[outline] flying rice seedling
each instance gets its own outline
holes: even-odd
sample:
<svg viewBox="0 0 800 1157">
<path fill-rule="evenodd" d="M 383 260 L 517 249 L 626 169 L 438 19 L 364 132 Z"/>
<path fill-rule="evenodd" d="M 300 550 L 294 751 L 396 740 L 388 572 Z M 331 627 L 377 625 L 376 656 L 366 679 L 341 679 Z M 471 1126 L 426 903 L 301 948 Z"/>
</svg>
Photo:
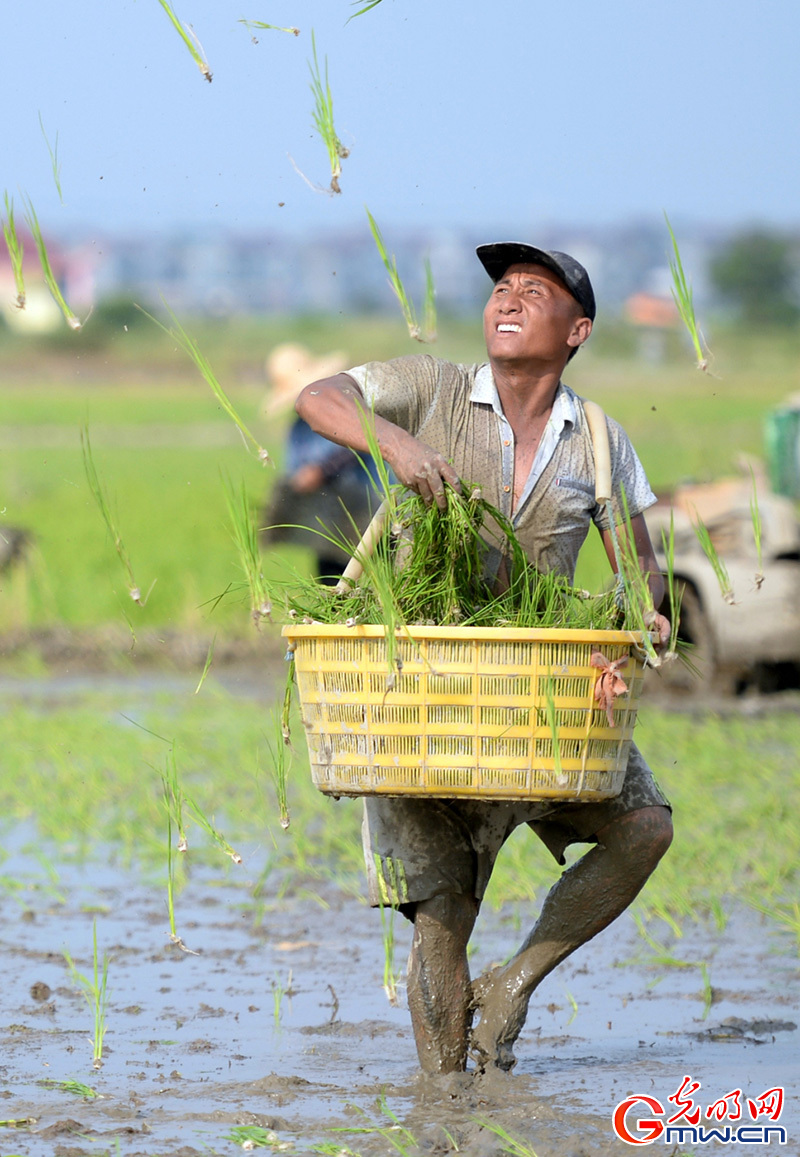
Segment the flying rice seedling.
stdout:
<svg viewBox="0 0 800 1157">
<path fill-rule="evenodd" d="M 26 292 L 24 280 L 23 265 L 24 248 L 23 243 L 17 231 L 14 217 L 13 198 L 10 198 L 6 190 L 4 195 L 6 215 L 3 224 L 3 232 L 15 281 L 16 295 L 16 307 L 24 310 L 26 302 Z"/>
<path fill-rule="evenodd" d="M 215 634 L 209 646 L 205 663 L 200 679 L 194 692 L 195 695 L 199 693 L 211 668 L 213 657 L 216 636 Z"/>
<path fill-rule="evenodd" d="M 397 996 L 397 985 L 402 972 L 395 972 L 394 963 L 396 905 L 400 900 L 400 881 L 397 877 L 395 862 L 391 857 L 387 857 L 379 864 L 376 856 L 377 877 L 380 882 L 381 892 L 380 914 L 384 952 L 384 964 L 383 987 L 390 1004 L 395 1007 L 398 1003 Z M 384 865 L 389 876 L 388 891 L 382 869 Z M 402 864 L 398 865 L 402 872 Z"/>
<path fill-rule="evenodd" d="M 289 755 L 291 747 L 290 724 L 289 720 L 294 682 L 294 663 L 289 663 L 283 701 L 280 714 L 273 712 L 273 727 L 274 743 L 267 737 L 267 742 L 272 762 L 272 776 L 275 786 L 280 816 L 280 824 L 283 830 L 287 830 L 290 825 L 290 818 L 288 806 L 287 786 Z"/>
<path fill-rule="evenodd" d="M 348 18 L 348 22 L 354 18 L 363 14 L 375 7 L 382 1 L 380 0 L 371 0 Z M 353 0 L 353 6 L 361 2 L 361 0 Z"/>
<path fill-rule="evenodd" d="M 174 901 L 175 891 L 175 866 L 176 862 L 173 847 L 173 825 L 178 834 L 177 851 L 185 852 L 188 847 L 182 817 L 184 798 L 182 790 L 178 782 L 174 761 L 168 758 L 166 771 L 162 774 L 163 800 L 167 814 L 167 902 L 171 943 L 187 954 L 199 954 L 189 949 L 177 932 Z"/>
<path fill-rule="evenodd" d="M 171 328 L 165 325 L 141 307 L 136 306 L 165 333 L 176 341 L 191 358 L 214 394 L 222 408 L 234 422 L 241 434 L 244 442 L 252 448 L 261 462 L 265 463 L 271 459 L 267 450 L 260 446 L 248 428 L 239 416 L 232 403 L 217 379 L 209 363 L 193 339 L 186 332 L 178 321 L 176 317 L 164 301 L 165 307 L 172 321 Z"/>
<path fill-rule="evenodd" d="M 201 73 L 210 84 L 212 80 L 212 74 L 199 41 L 191 26 L 184 27 L 168 0 L 159 0 L 159 2 L 186 46 Z"/>
<path fill-rule="evenodd" d="M 93 925 L 93 973 L 91 978 L 85 976 L 78 971 L 67 949 L 63 953 L 73 981 L 83 994 L 93 1013 L 93 1036 L 91 1040 L 93 1047 L 93 1067 L 98 1069 L 102 1066 L 103 1044 L 106 1028 L 108 955 L 104 953 L 101 969 L 98 953 L 96 920 Z"/>
<path fill-rule="evenodd" d="M 671 509 L 670 516 L 669 534 L 662 528 L 662 547 L 666 562 L 666 570 L 664 576 L 670 612 L 670 622 L 673 626 L 671 633 L 667 655 L 677 655 L 678 651 L 678 634 L 677 625 L 680 619 L 680 608 L 682 591 L 678 591 L 674 570 L 675 543 L 674 524 L 674 513 Z M 680 656 L 686 660 L 685 651 Z M 666 655 L 662 655 L 662 661 L 666 660 Z"/>
<path fill-rule="evenodd" d="M 241 18 L 237 21 L 243 24 L 250 29 L 254 29 L 275 30 L 281 32 L 289 33 L 298 36 L 300 32 L 299 28 L 293 27 L 286 27 L 278 26 L 260 21 L 252 21 Z"/>
<path fill-rule="evenodd" d="M 760 589 L 764 581 L 763 563 L 762 523 L 759 506 L 755 474 L 751 466 L 752 491 L 750 503 L 751 518 L 757 555 L 758 569 L 755 578 L 756 589 Z"/>
<path fill-rule="evenodd" d="M 669 259 L 669 266 L 672 278 L 672 295 L 681 318 L 689 334 L 695 351 L 697 369 L 708 372 L 709 358 L 695 316 L 692 287 L 688 282 L 684 272 L 678 244 L 665 211 L 664 216 L 670 236 L 675 260 Z"/>
<path fill-rule="evenodd" d="M 183 815 L 184 793 L 179 780 L 175 755 L 174 745 L 171 745 L 167 756 L 165 769 L 162 773 L 163 794 L 165 806 L 178 835 L 177 851 L 183 853 L 188 850 L 188 842 Z"/>
<path fill-rule="evenodd" d="M 238 495 L 234 489 L 232 484 L 229 480 L 226 485 L 226 498 L 231 521 L 232 535 L 246 579 L 251 601 L 251 617 L 257 628 L 266 619 L 271 620 L 272 607 L 262 569 L 260 552 L 258 542 L 258 533 L 245 486 L 243 481 Z"/>
<path fill-rule="evenodd" d="M 215 826 L 213 822 L 207 818 L 194 800 L 184 794 L 184 801 L 189 811 L 196 822 L 211 838 L 218 848 L 236 864 L 242 864 L 242 858 L 225 839 Z"/>
<path fill-rule="evenodd" d="M 611 500 L 605 504 L 609 525 L 617 571 L 618 596 L 632 622 L 634 628 L 642 633 L 644 651 L 650 664 L 655 667 L 660 666 L 663 660 L 656 652 L 650 633 L 656 615 L 650 583 L 650 576 L 642 570 L 627 498 L 623 487 L 621 493 L 623 519 L 621 536 Z M 673 622 L 673 633 L 676 628 Z"/>
<path fill-rule="evenodd" d="M 418 322 L 414 305 L 407 292 L 400 277 L 395 256 L 389 254 L 381 232 L 373 216 L 367 208 L 367 214 L 371 231 L 380 256 L 389 276 L 389 282 L 400 304 L 410 337 L 421 342 L 432 342 L 436 340 L 436 329 L 437 325 L 435 299 L 435 290 L 430 262 L 425 261 L 426 283 L 422 326 Z"/>
<path fill-rule="evenodd" d="M 51 295 L 61 310 L 69 327 L 74 330 L 80 330 L 83 324 L 72 312 L 64 298 L 51 267 L 45 242 L 39 225 L 38 218 L 30 198 L 26 198 L 27 210 L 24 214 L 25 221 L 34 239 L 36 245 L 45 282 Z"/>
<path fill-rule="evenodd" d="M 143 600 L 140 589 L 135 579 L 130 558 L 112 513 L 107 491 L 98 473 L 93 457 L 89 435 L 88 426 L 83 426 L 80 433 L 84 468 L 88 484 L 114 545 L 115 550 L 126 574 L 130 598 L 139 606 L 144 607 L 155 584 L 155 579 Z"/>
<path fill-rule="evenodd" d="M 339 181 L 341 173 L 341 161 L 349 156 L 349 149 L 344 146 L 339 138 L 334 125 L 332 96 L 329 83 L 327 57 L 325 59 L 324 78 L 321 72 L 317 54 L 314 32 L 312 28 L 311 36 L 313 61 L 308 62 L 311 75 L 311 90 L 314 98 L 313 119 L 314 127 L 324 144 L 328 155 L 331 172 L 330 192 L 337 195 L 341 192 Z"/>
<path fill-rule="evenodd" d="M 720 591 L 725 602 L 731 605 L 735 605 L 735 598 L 727 568 L 718 553 L 712 539 L 710 531 L 699 515 L 695 507 L 695 518 L 693 525 L 697 539 L 712 568 L 717 579 Z"/>
<path fill-rule="evenodd" d="M 60 164 L 58 158 L 58 133 L 56 133 L 55 142 L 55 147 L 51 146 L 45 130 L 40 111 L 39 118 L 40 128 L 46 144 L 50 157 L 54 181 L 59 197 L 60 202 L 63 204 L 63 198 L 62 189 L 60 181 Z"/>
</svg>

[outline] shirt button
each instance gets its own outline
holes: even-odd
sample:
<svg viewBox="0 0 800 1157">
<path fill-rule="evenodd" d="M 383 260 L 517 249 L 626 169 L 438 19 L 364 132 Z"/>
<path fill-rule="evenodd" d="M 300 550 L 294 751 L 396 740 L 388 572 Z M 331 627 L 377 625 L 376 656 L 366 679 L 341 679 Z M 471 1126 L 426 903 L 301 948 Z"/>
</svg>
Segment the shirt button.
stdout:
<svg viewBox="0 0 800 1157">
<path fill-rule="evenodd" d="M 509 446 L 510 444 L 510 440 L 507 439 L 503 441 L 504 446 Z"/>
<path fill-rule="evenodd" d="M 511 488 L 511 487 L 507 485 L 505 486 L 504 487 L 504 492 L 508 493 L 509 492 Z"/>
</svg>

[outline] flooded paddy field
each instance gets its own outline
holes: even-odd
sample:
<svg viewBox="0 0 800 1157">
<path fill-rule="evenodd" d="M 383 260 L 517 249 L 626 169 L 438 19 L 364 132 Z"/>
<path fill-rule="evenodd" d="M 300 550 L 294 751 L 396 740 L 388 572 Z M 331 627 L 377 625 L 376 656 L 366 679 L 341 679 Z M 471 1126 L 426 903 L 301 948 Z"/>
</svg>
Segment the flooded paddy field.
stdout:
<svg viewBox="0 0 800 1157">
<path fill-rule="evenodd" d="M 362 900 L 355 847 L 327 871 L 331 828 L 346 826 L 357 841 L 357 802 L 307 801 L 299 786 L 289 834 L 279 832 L 268 791 L 239 799 L 233 779 L 220 782 L 219 793 L 230 800 L 225 829 L 244 861 L 193 852 L 195 833 L 174 894 L 177 929 L 186 951 L 170 941 L 163 823 L 147 844 L 139 828 L 122 835 L 118 815 L 134 815 L 148 793 L 159 816 L 159 754 L 96 740 L 114 816 L 101 801 L 75 803 L 93 770 L 85 753 L 58 760 L 74 747 L 67 720 L 92 716 L 126 737 L 177 735 L 196 683 L 181 676 L 91 677 L 3 680 L 5 779 L 27 775 L 33 798 L 29 814 L 8 788 L 0 847 L 0 1154 L 65 1157 L 87 1154 L 235 1154 L 246 1141 L 266 1150 L 372 1156 L 403 1153 L 576 1157 L 632 1151 L 611 1130 L 616 1103 L 635 1093 L 656 1097 L 670 1116 L 685 1075 L 702 1084 L 694 1102 L 705 1107 L 737 1089 L 752 1098 L 783 1086 L 785 1144 L 735 1145 L 732 1151 L 800 1155 L 800 962 L 793 930 L 730 891 L 720 853 L 720 903 L 690 915 L 659 917 L 659 897 L 635 908 L 555 971 L 535 994 L 513 1074 L 424 1078 L 419 1075 L 402 981 L 411 928 L 398 917 L 391 954 L 384 923 Z M 504 876 L 478 919 L 471 963 L 475 974 L 510 955 L 532 922 L 554 870 L 531 840 L 508 849 L 512 874 L 536 856 L 530 896 Z M 222 673 L 191 723 L 198 747 L 214 765 L 210 780 L 202 780 L 188 739 L 180 738 L 193 788 L 205 803 L 221 766 L 213 739 L 227 728 L 249 745 L 249 712 L 261 716 L 271 691 L 249 671 Z M 108 962 L 102 1065 L 93 1067 L 93 1009 L 70 968 L 92 980 L 96 932 L 98 958 Z M 697 843 L 676 854 L 676 877 L 694 860 L 700 874 L 711 871 L 716 858 Z M 684 1154 L 728 1149 L 720 1141 L 697 1146 L 687 1134 L 680 1144 L 656 1140 L 651 1151 Z M 27 763 L 7 741 L 24 735 L 36 758 Z M 393 1005 L 384 988 L 388 954 L 398 983 Z M 47 808 L 59 810 L 61 836 L 41 821 Z M 668 783 L 680 822 L 685 789 Z M 671 748 L 654 716 L 644 731 Z M 50 777 L 41 787 L 33 772 L 48 757 Z M 120 779 L 125 761 L 135 762 L 133 781 Z M 783 731 L 778 723 L 771 742 L 780 749 Z M 82 1096 L 75 1081 L 97 1094 Z"/>
</svg>

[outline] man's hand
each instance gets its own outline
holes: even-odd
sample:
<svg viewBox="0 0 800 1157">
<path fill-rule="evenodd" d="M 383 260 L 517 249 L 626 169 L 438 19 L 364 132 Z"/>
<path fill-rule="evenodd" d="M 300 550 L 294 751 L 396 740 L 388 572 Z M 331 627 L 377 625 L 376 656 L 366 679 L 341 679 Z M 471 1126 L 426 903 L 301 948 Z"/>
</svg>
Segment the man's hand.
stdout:
<svg viewBox="0 0 800 1157">
<path fill-rule="evenodd" d="M 406 436 L 388 461 L 399 481 L 404 485 L 418 493 L 427 506 L 434 502 L 442 510 L 447 508 L 446 483 L 459 493 L 461 489 L 458 474 L 442 455 L 411 435 Z"/>
<path fill-rule="evenodd" d="M 658 631 L 659 636 L 659 640 L 655 647 L 658 650 L 666 648 L 670 640 L 671 630 L 671 625 L 670 620 L 660 613 L 655 612 L 652 624 L 652 628 Z"/>
</svg>

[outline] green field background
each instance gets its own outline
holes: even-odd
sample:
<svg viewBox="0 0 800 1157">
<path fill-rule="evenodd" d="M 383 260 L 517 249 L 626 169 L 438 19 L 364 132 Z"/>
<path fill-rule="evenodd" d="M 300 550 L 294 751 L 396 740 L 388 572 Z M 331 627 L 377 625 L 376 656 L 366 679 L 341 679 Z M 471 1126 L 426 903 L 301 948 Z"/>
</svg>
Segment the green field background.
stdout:
<svg viewBox="0 0 800 1157">
<path fill-rule="evenodd" d="M 182 782 L 233 843 L 244 840 L 268 846 L 269 901 L 303 881 L 334 877 L 347 890 L 362 892 L 357 803 L 326 800 L 311 787 L 300 726 L 295 722 L 289 789 L 292 824 L 287 834 L 278 822 L 274 756 L 279 742 L 273 704 L 227 693 L 214 666 L 197 694 L 207 639 L 255 638 L 226 506 L 225 479 L 244 487 L 257 513 L 281 469 L 286 427 L 264 421 L 265 357 L 279 341 L 302 341 L 317 354 L 342 348 L 353 363 L 428 349 L 410 342 L 402 326 L 373 318 L 337 320 L 308 318 L 288 321 L 186 322 L 246 424 L 273 456 L 274 466 L 261 466 L 184 353 L 154 328 L 138 324 L 84 344 L 80 333 L 33 343 L 0 333 L 0 522 L 27 529 L 34 543 L 26 561 L 0 575 L 0 642 L 52 628 L 92 637 L 111 627 L 131 634 L 130 656 L 140 632 L 185 632 L 203 643 L 196 671 L 179 691 L 105 687 L 102 675 L 42 700 L 50 671 L 40 658 L 28 662 L 16 643 L 0 666 L 0 677 L 23 678 L 0 705 L 0 742 L 6 774 L 0 778 L 0 805 L 6 826 L 33 823 L 55 858 L 101 852 L 156 870 L 163 886 L 167 841 L 162 778 L 172 753 Z M 636 736 L 675 806 L 677 838 L 635 908 L 671 941 L 679 964 L 682 922 L 702 917 L 721 927 L 735 902 L 762 909 L 790 952 L 800 943 L 800 917 L 796 900 L 800 832 L 791 803 L 798 791 L 798 724 L 794 713 L 764 707 L 756 719 L 739 713 L 735 704 L 686 716 L 644 704 Z M 636 360 L 632 335 L 620 331 L 603 336 L 571 365 L 567 381 L 580 393 L 596 400 L 629 431 L 656 491 L 666 492 L 683 479 L 707 480 L 732 472 L 742 454 L 763 456 L 763 422 L 771 409 L 800 388 L 800 342 L 795 335 L 720 333 L 711 375 L 695 369 L 691 353 L 677 337 L 660 366 Z M 557 871 L 544 852 L 514 837 L 493 879 L 489 902 L 536 902 Z M 80 446 L 80 427 L 88 427 L 95 459 L 147 605 L 136 607 L 127 594 L 127 579 L 87 484 Z M 482 359 L 479 326 L 445 322 L 433 354 L 467 362 Z M 297 548 L 263 555 L 267 580 L 311 567 L 309 554 Z M 605 581 L 607 566 L 593 541 L 581 559 L 579 581 L 595 590 Z M 277 625 L 262 628 L 265 655 L 276 665 L 270 686 L 278 704 L 283 676 Z M 0 885 L 12 892 L 23 884 L 0 875 Z"/>
<path fill-rule="evenodd" d="M 65 624 L 76 629 L 128 622 L 134 632 L 145 628 L 246 633 L 250 628 L 239 560 L 230 532 L 224 483 L 243 484 L 257 515 L 281 468 L 287 422 L 267 422 L 261 410 L 268 389 L 263 362 L 278 341 L 301 341 L 317 354 L 341 348 L 352 363 L 421 351 L 467 363 L 483 360 L 479 323 L 443 322 L 437 343 L 426 347 L 410 340 L 402 323 L 373 318 L 340 320 L 320 318 L 185 322 L 245 423 L 270 452 L 273 465 L 260 465 L 187 356 L 165 335 L 133 312 L 129 329 L 119 326 L 101 340 L 90 332 L 34 341 L 0 333 L 0 522 L 28 530 L 34 546 L 25 565 L 0 576 L 0 632 Z M 660 366 L 636 359 L 632 337 L 617 327 L 586 348 L 570 367 L 566 379 L 580 394 L 595 399 L 628 430 L 657 492 L 666 492 L 683 479 L 707 480 L 735 471 L 741 454 L 763 456 L 763 422 L 768 411 L 800 387 L 800 344 L 795 337 L 724 332 L 718 339 L 711 374 L 699 372 L 677 334 Z M 125 574 L 87 484 L 80 447 L 80 427 L 88 428 L 95 462 L 141 591 L 150 593 L 144 609 L 130 602 Z M 606 579 L 606 564 L 593 534 L 579 563 L 578 583 L 596 591 Z M 272 550 L 263 557 L 267 580 L 310 565 L 308 551 Z"/>
</svg>

